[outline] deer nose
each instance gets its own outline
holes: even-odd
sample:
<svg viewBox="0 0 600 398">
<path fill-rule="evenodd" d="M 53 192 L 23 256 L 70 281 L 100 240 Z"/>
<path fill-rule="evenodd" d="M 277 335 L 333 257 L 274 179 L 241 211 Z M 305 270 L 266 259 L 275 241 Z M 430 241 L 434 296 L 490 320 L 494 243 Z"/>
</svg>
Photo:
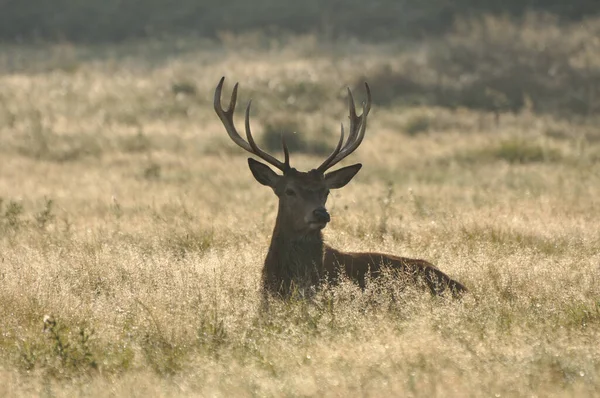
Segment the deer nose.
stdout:
<svg viewBox="0 0 600 398">
<path fill-rule="evenodd" d="M 324 222 L 326 223 L 330 221 L 330 216 L 326 209 L 323 207 L 317 207 L 313 212 L 313 216 L 317 222 Z"/>
</svg>

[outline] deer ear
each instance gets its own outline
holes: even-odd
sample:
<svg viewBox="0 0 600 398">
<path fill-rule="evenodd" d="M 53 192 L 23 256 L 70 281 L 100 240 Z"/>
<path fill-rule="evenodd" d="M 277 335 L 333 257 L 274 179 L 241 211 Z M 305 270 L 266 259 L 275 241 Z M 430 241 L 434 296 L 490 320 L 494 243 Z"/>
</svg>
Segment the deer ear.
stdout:
<svg viewBox="0 0 600 398">
<path fill-rule="evenodd" d="M 358 172 L 361 168 L 363 164 L 357 164 L 345 167 L 327 174 L 324 176 L 325 182 L 329 189 L 333 189 L 340 188 L 344 187 Z"/>
<path fill-rule="evenodd" d="M 260 183 L 264 185 L 268 186 L 274 189 L 281 176 L 277 175 L 273 170 L 264 164 L 255 160 L 251 158 L 248 158 L 248 164 L 251 171 L 255 179 Z"/>
</svg>

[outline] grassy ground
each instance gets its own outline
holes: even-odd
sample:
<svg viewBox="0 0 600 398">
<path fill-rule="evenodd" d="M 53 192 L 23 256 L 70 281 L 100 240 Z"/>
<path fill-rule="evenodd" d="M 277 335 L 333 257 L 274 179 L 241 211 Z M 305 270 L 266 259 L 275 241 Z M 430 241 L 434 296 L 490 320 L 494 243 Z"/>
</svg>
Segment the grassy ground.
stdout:
<svg viewBox="0 0 600 398">
<path fill-rule="evenodd" d="M 347 162 L 361 161 L 365 166 L 349 186 L 333 194 L 328 205 L 334 219 L 326 231 L 326 241 L 343 250 L 377 250 L 427 259 L 468 286 L 472 292 L 460 302 L 435 299 L 389 278 L 371 283 L 364 293 L 350 283 L 324 288 L 313 301 L 272 302 L 267 312 L 260 310 L 259 277 L 277 207 L 274 195 L 254 181 L 246 165 L 246 154 L 230 142 L 212 109 L 212 93 L 219 78 L 226 74 L 228 91 L 234 81 L 241 81 L 240 120 L 247 98 L 254 97 L 253 125 L 256 134 L 299 125 L 299 139 L 333 147 L 341 121 L 346 119 L 344 87 L 382 68 L 419 55 L 416 49 L 348 43 L 326 49 L 307 36 L 270 51 L 267 45 L 233 37 L 223 46 L 200 42 L 132 43 L 114 47 L 78 48 L 67 45 L 11 47 L 4 45 L 0 52 L 0 328 L 0 396 L 99 396 L 588 396 L 600 394 L 600 135 L 595 118 L 558 119 L 531 113 L 503 114 L 395 105 L 374 107 L 364 144 Z M 292 163 L 306 170 L 323 159 L 306 150 L 292 154 Z"/>
</svg>

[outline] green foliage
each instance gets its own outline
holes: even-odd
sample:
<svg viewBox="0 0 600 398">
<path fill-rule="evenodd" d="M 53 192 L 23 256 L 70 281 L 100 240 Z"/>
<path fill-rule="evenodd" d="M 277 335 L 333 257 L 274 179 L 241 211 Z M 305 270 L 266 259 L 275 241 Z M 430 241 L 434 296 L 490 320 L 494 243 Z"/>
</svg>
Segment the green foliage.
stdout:
<svg viewBox="0 0 600 398">
<path fill-rule="evenodd" d="M 574 302 L 570 307 L 566 309 L 565 314 L 564 324 L 571 327 L 574 326 L 578 326 L 585 329 L 587 326 L 600 324 L 600 300 L 593 302 Z"/>
<path fill-rule="evenodd" d="M 227 342 L 227 332 L 224 324 L 223 319 L 219 319 L 218 314 L 215 309 L 212 314 L 207 314 L 201 319 L 198 331 L 198 344 L 207 351 L 215 354 L 221 346 Z"/>
<path fill-rule="evenodd" d="M 22 204 L 16 201 L 10 200 L 7 205 L 3 209 L 4 199 L 0 197 L 0 228 L 4 230 L 11 230 L 15 231 L 19 229 L 22 225 L 24 221 L 20 218 L 24 210 Z"/>
<path fill-rule="evenodd" d="M 49 352 L 41 352 L 40 359 L 46 363 L 40 364 L 54 377 L 60 378 L 88 373 L 98 368 L 98 364 L 92 351 L 90 340 L 94 334 L 94 330 L 81 326 L 75 332 L 62 322 L 50 316 L 46 316 L 44 320 L 44 333 L 46 333 L 49 344 Z"/>
</svg>

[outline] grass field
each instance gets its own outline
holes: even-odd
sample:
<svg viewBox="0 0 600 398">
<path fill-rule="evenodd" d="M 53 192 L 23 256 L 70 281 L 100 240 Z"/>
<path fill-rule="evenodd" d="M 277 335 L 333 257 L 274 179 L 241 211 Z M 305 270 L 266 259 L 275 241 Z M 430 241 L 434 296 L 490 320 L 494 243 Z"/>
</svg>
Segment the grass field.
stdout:
<svg viewBox="0 0 600 398">
<path fill-rule="evenodd" d="M 240 81 L 239 127 L 246 101 L 253 96 L 253 126 L 256 136 L 298 126 L 299 151 L 292 153 L 292 165 L 305 170 L 316 166 L 337 141 L 340 121 L 346 121 L 345 86 L 354 87 L 357 100 L 365 97 L 357 82 L 386 65 L 406 65 L 406 58 L 419 57 L 421 49 L 391 45 L 321 44 L 309 36 L 275 46 L 258 38 L 223 37 L 224 45 L 195 41 L 129 43 L 111 47 L 76 47 L 68 45 L 1 45 L 0 54 L 0 396 L 474 396 L 600 396 L 600 134 L 598 117 L 559 118 L 525 109 L 514 114 L 394 104 L 373 107 L 364 143 L 344 164 L 361 161 L 365 167 L 347 187 L 333 193 L 328 203 L 333 219 L 325 231 L 326 241 L 343 250 L 374 250 L 427 259 L 471 289 L 462 301 L 436 299 L 390 278 L 371 282 L 364 293 L 349 282 L 322 289 L 313 300 L 272 301 L 267 311 L 260 308 L 259 278 L 276 212 L 276 197 L 251 177 L 244 152 L 230 141 L 212 109 L 212 93 L 221 75 L 227 76 L 226 91 Z"/>
</svg>

